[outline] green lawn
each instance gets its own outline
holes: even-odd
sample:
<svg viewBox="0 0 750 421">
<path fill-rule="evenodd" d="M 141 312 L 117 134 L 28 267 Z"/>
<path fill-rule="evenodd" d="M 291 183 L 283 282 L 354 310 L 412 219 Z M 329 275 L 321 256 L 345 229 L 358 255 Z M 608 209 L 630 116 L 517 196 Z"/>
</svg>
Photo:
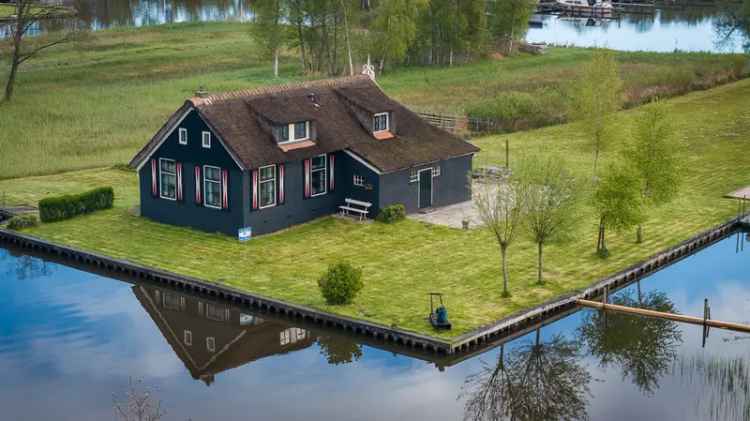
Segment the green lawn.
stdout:
<svg viewBox="0 0 750 421">
<path fill-rule="evenodd" d="M 177 108 L 202 85 L 212 92 L 290 81 L 300 79 L 296 56 L 284 55 L 279 79 L 272 79 L 270 62 L 258 58 L 245 23 L 193 23 L 133 29 L 115 29 L 91 33 L 81 41 L 47 50 L 23 65 L 19 74 L 16 97 L 12 103 L 0 106 L 0 179 L 97 167 L 127 162 Z M 581 63 L 590 57 L 591 51 L 584 49 L 553 49 L 543 56 L 523 55 L 507 59 L 445 68 L 412 67 L 386 74 L 379 79 L 385 90 L 396 98 L 417 109 L 457 112 L 470 105 L 498 94 L 515 91 L 537 93 L 565 84 L 579 74 Z M 689 87 L 734 72 L 739 56 L 702 54 L 618 53 L 628 96 L 647 94 L 669 88 Z M 8 57 L 0 40 L 0 81 L 4 81 Z"/>
<path fill-rule="evenodd" d="M 589 208 L 582 209 L 580 230 L 571 244 L 548 246 L 546 253 L 546 286 L 535 285 L 535 246 L 524 239 L 510 249 L 512 299 L 502 299 L 498 249 L 492 237 L 483 230 L 466 231 L 426 225 L 408 220 L 394 225 L 376 223 L 362 224 L 329 217 L 240 244 L 231 237 L 201 233 L 151 222 L 133 215 L 131 210 L 137 203 L 135 173 L 112 169 L 89 170 L 58 175 L 0 181 L 0 201 L 4 193 L 9 203 L 32 203 L 45 195 L 77 191 L 112 183 L 118 196 L 115 209 L 63 222 L 43 225 L 28 232 L 50 240 L 221 283 L 337 313 L 447 338 L 451 338 L 512 313 L 585 286 L 735 215 L 736 203 L 720 198 L 723 194 L 750 183 L 750 80 L 668 101 L 681 145 L 686 178 L 677 201 L 654 212 L 646 227 L 646 242 L 637 246 L 632 232 L 609 236 L 610 258 L 602 261 L 594 255 L 596 220 Z M 593 157 L 575 124 L 509 135 L 512 160 L 528 154 L 563 156 L 578 175 L 589 179 Z M 325 305 L 315 283 L 328 264 L 345 259 L 363 268 L 365 288 L 352 305 L 334 307 Z M 437 335 L 424 319 L 428 309 L 427 292 L 445 292 L 454 331 Z M 498 136 L 477 140 L 483 151 L 476 159 L 484 164 L 504 162 L 504 137 Z M 636 110 L 620 112 L 618 122 L 623 140 Z M 604 153 L 606 162 L 617 158 L 616 147 Z"/>
</svg>

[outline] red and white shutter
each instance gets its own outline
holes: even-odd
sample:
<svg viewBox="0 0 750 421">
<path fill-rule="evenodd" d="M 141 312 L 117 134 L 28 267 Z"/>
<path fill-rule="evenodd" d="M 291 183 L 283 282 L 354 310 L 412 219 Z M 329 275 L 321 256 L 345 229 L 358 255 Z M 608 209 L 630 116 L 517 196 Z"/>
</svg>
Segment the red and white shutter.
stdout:
<svg viewBox="0 0 750 421">
<path fill-rule="evenodd" d="M 308 199 L 311 195 L 311 159 L 305 159 L 304 162 L 304 197 Z"/>
<path fill-rule="evenodd" d="M 228 170 L 222 168 L 221 172 L 222 178 L 222 209 L 229 209 L 228 190 Z"/>
<path fill-rule="evenodd" d="M 157 169 L 157 160 L 152 158 L 151 163 L 151 167 L 152 187 L 151 185 L 152 191 L 152 196 L 156 197 L 157 195 L 158 197 L 158 190 Z"/>
<path fill-rule="evenodd" d="M 329 191 L 334 191 L 335 187 L 335 158 L 334 154 L 330 154 L 329 157 Z"/>
<path fill-rule="evenodd" d="M 202 188 L 201 169 L 200 166 L 195 166 L 195 203 L 200 205 L 201 203 L 202 205 L 202 196 L 201 192 Z"/>
<path fill-rule="evenodd" d="M 283 204 L 285 199 L 284 183 L 285 169 L 284 164 L 279 164 L 278 167 L 278 204 Z"/>
<path fill-rule="evenodd" d="M 259 193 L 258 176 L 259 176 L 257 168 L 256 170 L 252 170 L 252 209 L 258 209 L 259 205 L 258 197 Z"/>
<path fill-rule="evenodd" d="M 183 200 L 183 186 L 182 167 L 182 163 L 178 162 L 176 164 L 176 178 L 177 190 L 176 194 L 178 202 Z"/>
</svg>

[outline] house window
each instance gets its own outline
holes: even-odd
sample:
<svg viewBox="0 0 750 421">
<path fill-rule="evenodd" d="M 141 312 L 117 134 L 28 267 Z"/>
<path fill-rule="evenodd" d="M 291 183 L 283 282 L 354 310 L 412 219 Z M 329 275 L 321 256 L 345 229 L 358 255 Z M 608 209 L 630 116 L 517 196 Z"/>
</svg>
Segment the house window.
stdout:
<svg viewBox="0 0 750 421">
<path fill-rule="evenodd" d="M 207 337 L 206 340 L 206 346 L 208 351 L 211 352 L 215 352 L 215 338 L 213 337 Z"/>
<path fill-rule="evenodd" d="M 176 200 L 176 186 L 177 182 L 176 171 L 176 165 L 174 160 L 160 158 L 159 163 L 160 196 L 162 198 L 170 200 Z"/>
<path fill-rule="evenodd" d="M 184 344 L 188 346 L 192 346 L 192 332 L 189 330 L 184 330 L 184 336 L 183 340 Z"/>
<path fill-rule="evenodd" d="M 309 139 L 310 135 L 310 121 L 303 121 L 277 127 L 278 142 L 281 143 L 301 141 Z"/>
<path fill-rule="evenodd" d="M 221 168 L 210 166 L 204 166 L 204 205 L 207 207 L 219 209 L 221 208 L 221 193 L 222 189 L 221 180 Z"/>
<path fill-rule="evenodd" d="M 416 167 L 412 167 L 410 170 L 410 183 L 419 181 L 418 180 L 418 171 Z"/>
<path fill-rule="evenodd" d="M 202 147 L 205 148 L 210 148 L 211 146 L 211 133 L 207 131 L 203 131 L 202 134 Z"/>
<path fill-rule="evenodd" d="M 270 165 L 259 169 L 260 209 L 264 208 L 271 207 L 276 205 L 276 165 Z"/>
<path fill-rule="evenodd" d="M 353 177 L 353 185 L 356 186 L 363 187 L 365 182 L 365 180 L 363 176 L 357 175 L 355 174 Z"/>
<path fill-rule="evenodd" d="M 327 158 L 326 153 L 312 158 L 311 173 L 311 196 L 315 196 L 322 195 L 327 193 Z"/>
<path fill-rule="evenodd" d="M 187 129 L 183 128 L 179 128 L 178 132 L 179 134 L 179 144 L 182 145 L 187 145 L 188 143 L 188 134 Z"/>
<path fill-rule="evenodd" d="M 441 170 L 440 166 L 438 165 L 436 165 L 436 166 L 432 168 L 432 177 L 436 177 L 440 176 Z"/>
<path fill-rule="evenodd" d="M 225 315 L 224 308 L 210 303 L 207 303 L 205 307 L 206 311 L 206 317 L 213 320 L 218 321 L 225 321 Z"/>
<path fill-rule="evenodd" d="M 386 111 L 386 113 L 379 113 L 374 115 L 373 122 L 373 132 L 388 131 L 389 129 L 389 115 Z"/>
<path fill-rule="evenodd" d="M 177 311 L 181 309 L 181 305 L 180 296 L 173 294 L 164 292 L 163 296 L 163 300 L 162 304 L 165 309 Z"/>
</svg>

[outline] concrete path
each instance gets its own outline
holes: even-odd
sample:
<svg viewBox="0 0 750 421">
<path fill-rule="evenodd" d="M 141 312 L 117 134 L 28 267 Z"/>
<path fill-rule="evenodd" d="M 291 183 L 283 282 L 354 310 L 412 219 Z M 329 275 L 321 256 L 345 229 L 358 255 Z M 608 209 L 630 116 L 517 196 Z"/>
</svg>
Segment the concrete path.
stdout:
<svg viewBox="0 0 750 421">
<path fill-rule="evenodd" d="M 468 218 L 470 228 L 476 228 L 480 226 L 481 222 L 473 201 L 467 201 L 451 205 L 432 209 L 425 213 L 418 213 L 407 215 L 411 219 L 432 224 L 448 226 L 454 228 L 462 228 L 462 221 Z"/>
</svg>

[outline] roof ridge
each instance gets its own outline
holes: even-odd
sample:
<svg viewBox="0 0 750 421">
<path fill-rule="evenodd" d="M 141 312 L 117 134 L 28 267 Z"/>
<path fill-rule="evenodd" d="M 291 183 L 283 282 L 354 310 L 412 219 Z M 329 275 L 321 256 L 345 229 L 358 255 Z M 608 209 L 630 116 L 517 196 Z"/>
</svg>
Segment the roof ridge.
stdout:
<svg viewBox="0 0 750 421">
<path fill-rule="evenodd" d="M 217 93 L 202 97 L 194 96 L 188 99 L 194 106 L 211 105 L 216 103 L 239 98 L 245 98 L 284 92 L 300 89 L 309 88 L 336 87 L 345 85 L 362 80 L 371 80 L 367 75 L 357 75 L 351 76 L 288 83 L 236 90 Z"/>
</svg>

